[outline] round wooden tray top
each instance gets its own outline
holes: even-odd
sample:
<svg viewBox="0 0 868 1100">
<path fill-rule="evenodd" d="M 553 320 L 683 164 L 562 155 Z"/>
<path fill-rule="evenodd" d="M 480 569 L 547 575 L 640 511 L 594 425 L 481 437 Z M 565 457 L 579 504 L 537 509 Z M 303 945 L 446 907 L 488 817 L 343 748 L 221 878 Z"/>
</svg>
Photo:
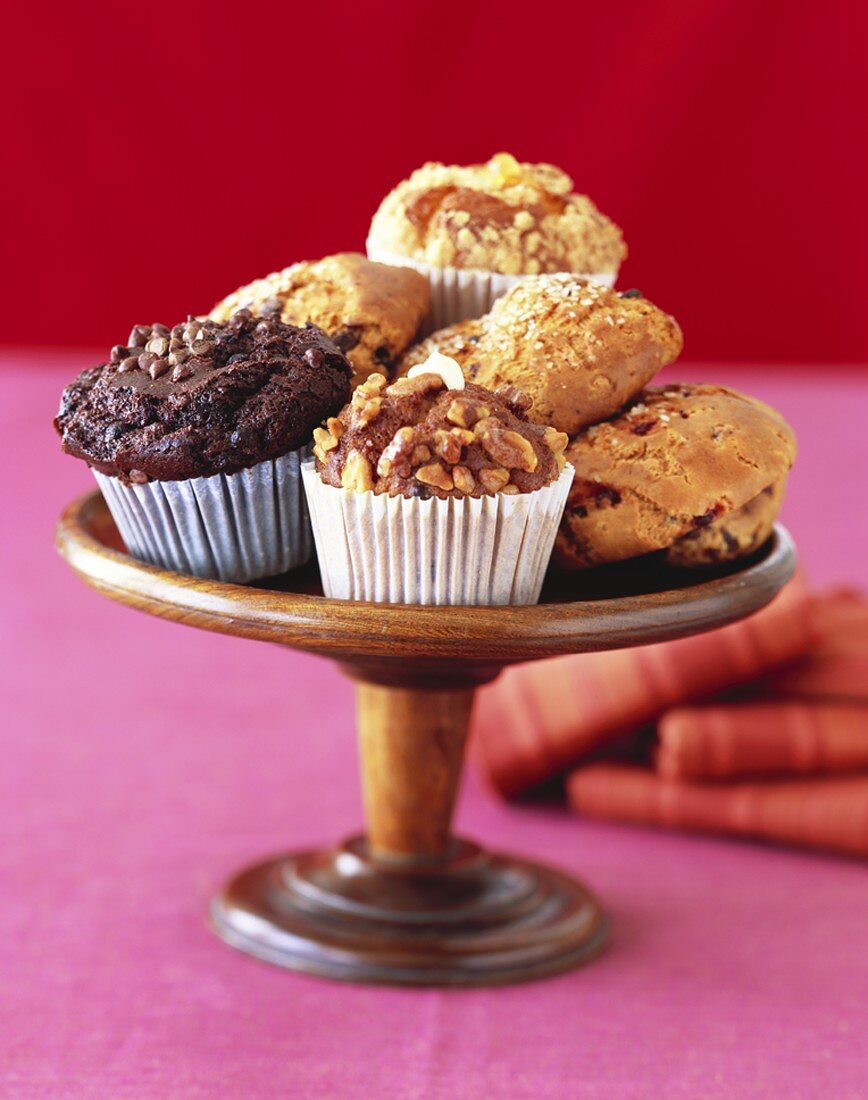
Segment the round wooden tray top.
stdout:
<svg viewBox="0 0 868 1100">
<path fill-rule="evenodd" d="M 250 587 L 197 579 L 151 567 L 127 555 L 102 497 L 95 491 L 68 506 L 58 526 L 57 547 L 75 571 L 97 591 L 126 605 L 191 626 L 290 646 L 334 658 L 357 682 L 357 708 L 367 834 L 325 851 L 294 852 L 236 873 L 212 903 L 211 921 L 220 938 L 246 953 L 284 967 L 334 979 L 412 985 L 493 985 L 539 978 L 573 968 L 595 956 L 608 941 L 609 921 L 592 892 L 564 872 L 520 857 L 487 852 L 450 834 L 475 686 L 493 678 L 508 663 L 559 654 L 625 647 L 698 633 L 741 618 L 765 605 L 792 575 L 796 557 L 789 534 L 779 526 L 765 547 L 735 567 L 703 575 L 668 568 L 655 556 L 575 575 L 549 576 L 539 605 L 515 607 L 417 607 L 332 600 L 322 595 L 315 565 Z"/>
<path fill-rule="evenodd" d="M 640 645 L 704 631 L 748 615 L 768 602 L 792 574 L 796 557 L 790 535 L 780 526 L 763 549 L 737 566 L 706 574 L 674 569 L 651 557 L 574 574 L 550 574 L 538 605 L 507 607 L 426 607 L 352 602 L 324 598 L 315 565 L 254 585 L 245 586 L 194 578 L 155 568 L 127 555 L 101 494 L 93 492 L 71 504 L 62 515 L 57 534 L 58 549 L 77 573 L 102 594 L 143 611 L 205 629 L 289 645 L 342 660 L 357 658 L 433 658 L 506 663 L 559 654 Z"/>
</svg>

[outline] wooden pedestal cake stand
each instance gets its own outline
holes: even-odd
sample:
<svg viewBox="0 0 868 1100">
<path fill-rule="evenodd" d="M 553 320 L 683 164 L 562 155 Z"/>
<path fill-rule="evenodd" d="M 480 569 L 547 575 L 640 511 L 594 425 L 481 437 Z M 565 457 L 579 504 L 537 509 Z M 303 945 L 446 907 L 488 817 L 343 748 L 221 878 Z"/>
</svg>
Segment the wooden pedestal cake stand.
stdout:
<svg viewBox="0 0 868 1100">
<path fill-rule="evenodd" d="M 490 985 L 538 978 L 576 967 L 600 951 L 608 938 L 608 920 L 590 891 L 566 874 L 527 860 L 488 852 L 451 834 L 451 822 L 475 688 L 493 679 L 506 664 L 555 655 L 625 647 L 695 634 L 741 618 L 767 603 L 794 572 L 795 554 L 789 535 L 780 526 L 763 549 L 731 571 L 699 579 L 649 559 L 548 581 L 539 605 L 507 608 L 416 607 L 331 600 L 322 596 L 314 566 L 253 587 L 193 579 L 146 565 L 127 555 L 101 496 L 96 491 L 69 505 L 60 522 L 56 544 L 73 569 L 98 592 L 133 608 L 199 628 L 276 643 L 330 657 L 355 682 L 366 832 L 332 849 L 294 853 L 246 869 L 234 877 L 212 904 L 212 926 L 227 943 L 271 963 L 335 979 L 425 985 Z"/>
</svg>

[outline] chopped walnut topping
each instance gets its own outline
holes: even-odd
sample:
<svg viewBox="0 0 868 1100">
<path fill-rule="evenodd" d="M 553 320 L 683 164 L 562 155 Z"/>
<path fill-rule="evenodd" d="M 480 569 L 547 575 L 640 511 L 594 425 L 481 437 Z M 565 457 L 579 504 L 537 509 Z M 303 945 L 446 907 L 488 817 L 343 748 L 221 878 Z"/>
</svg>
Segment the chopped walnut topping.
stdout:
<svg viewBox="0 0 868 1100">
<path fill-rule="evenodd" d="M 371 423 L 381 411 L 383 400 L 381 396 L 366 400 L 359 404 L 354 403 L 356 410 L 356 417 L 357 421 L 360 426 L 365 426 Z"/>
<path fill-rule="evenodd" d="M 502 399 L 518 414 L 526 412 L 533 406 L 533 398 L 522 390 L 511 384 L 506 384 L 498 387 L 495 394 Z"/>
<path fill-rule="evenodd" d="M 314 428 L 313 437 L 315 442 L 314 453 L 323 463 L 326 459 L 326 453 L 336 448 L 344 431 L 344 427 L 341 421 L 335 417 L 329 417 L 326 422 L 326 428 Z"/>
<path fill-rule="evenodd" d="M 490 411 L 487 406 L 483 405 L 468 398 L 455 398 L 446 413 L 446 418 L 452 423 L 466 429 L 470 428 L 480 420 L 490 416 Z"/>
<path fill-rule="evenodd" d="M 408 377 L 399 378 L 389 386 L 386 392 L 390 395 L 397 396 L 412 394 L 418 394 L 423 395 L 444 388 L 445 384 L 440 375 L 429 373 L 416 375 L 412 378 Z"/>
<path fill-rule="evenodd" d="M 531 443 L 517 432 L 502 429 L 489 419 L 477 423 L 475 433 L 487 454 L 496 461 L 509 468 L 532 472 L 537 468 L 538 462 L 537 456 Z"/>
<path fill-rule="evenodd" d="M 497 493 L 503 489 L 510 479 L 510 475 L 508 470 L 499 468 L 484 468 L 478 471 L 478 481 L 488 493 Z"/>
<path fill-rule="evenodd" d="M 569 441 L 568 435 L 551 427 L 545 427 L 543 438 L 546 445 L 556 454 L 563 453 L 568 445 Z"/>
<path fill-rule="evenodd" d="M 502 495 L 518 495 L 520 492 L 518 486 L 510 482 L 503 487 L 500 491 Z"/>
<path fill-rule="evenodd" d="M 452 473 L 455 489 L 462 493 L 468 494 L 472 494 L 476 486 L 476 482 L 471 471 L 465 466 L 456 464 L 453 468 Z"/>
<path fill-rule="evenodd" d="M 421 466 L 415 473 L 415 478 L 423 484 L 434 486 L 445 491 L 450 491 L 454 488 L 452 475 L 439 463 L 433 463 L 433 464 Z"/>
<path fill-rule="evenodd" d="M 341 484 L 343 488 L 361 492 L 372 490 L 374 486 L 371 467 L 367 459 L 361 452 L 353 450 L 347 456 L 341 476 Z"/>
<path fill-rule="evenodd" d="M 450 465 L 454 465 L 460 461 L 464 444 L 462 437 L 456 436 L 456 432 L 463 432 L 463 428 L 450 430 L 440 429 L 434 432 L 434 448 L 437 455 Z M 473 439 L 472 433 L 466 432 L 469 437 L 471 443 Z"/>
<path fill-rule="evenodd" d="M 372 398 L 381 394 L 386 387 L 387 383 L 386 377 L 379 373 L 374 373 L 368 377 L 368 379 L 358 386 L 354 392 L 354 396 L 359 395 L 364 398 Z"/>
<path fill-rule="evenodd" d="M 414 447 L 410 457 L 411 464 L 415 466 L 424 464 L 430 461 L 432 454 L 430 448 L 424 444 L 418 444 Z"/>
<path fill-rule="evenodd" d="M 391 441 L 383 451 L 378 462 L 377 473 L 383 477 L 388 476 L 394 468 L 401 476 L 409 476 L 410 468 L 410 457 L 414 445 L 415 433 L 412 427 L 406 426 L 397 430 Z"/>
</svg>

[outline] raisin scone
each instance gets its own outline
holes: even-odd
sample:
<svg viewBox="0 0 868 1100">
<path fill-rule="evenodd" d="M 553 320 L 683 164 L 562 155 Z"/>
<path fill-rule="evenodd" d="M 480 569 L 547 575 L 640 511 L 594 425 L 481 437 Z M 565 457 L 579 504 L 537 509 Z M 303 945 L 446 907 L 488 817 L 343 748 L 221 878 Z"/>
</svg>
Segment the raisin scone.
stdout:
<svg viewBox="0 0 868 1100">
<path fill-rule="evenodd" d="M 408 268 L 375 263 L 358 253 L 339 253 L 319 260 L 298 263 L 241 287 L 215 305 L 208 315 L 212 320 L 225 321 L 237 310 L 247 308 L 255 315 L 275 316 L 286 324 L 299 325 L 309 322 L 320 327 L 347 356 L 354 369 L 353 385 L 357 385 L 375 371 L 392 376 L 396 361 L 414 338 L 428 310 L 429 292 L 427 279 Z"/>
<path fill-rule="evenodd" d="M 670 564 L 684 568 L 704 568 L 747 556 L 764 544 L 771 534 L 785 496 L 786 478 L 782 478 L 764 489 L 740 508 L 725 514 L 707 526 L 689 532 L 672 544 L 666 552 L 666 559 Z"/>
<path fill-rule="evenodd" d="M 513 385 L 534 399 L 529 417 L 539 423 L 549 424 L 571 436 L 587 426 L 612 415 L 646 385 L 664 367 L 674 362 L 684 345 L 678 322 L 635 291 L 620 292 L 564 274 L 528 277 L 499 299 L 483 318 L 450 326 L 410 349 L 399 364 L 399 375 L 435 349 L 455 357 L 475 383 L 494 389 L 501 385 Z"/>
<path fill-rule="evenodd" d="M 581 433 L 571 443 L 566 456 L 576 471 L 556 545 L 556 558 L 563 567 L 577 569 L 667 549 L 685 536 L 710 528 L 721 518 L 735 513 L 771 486 L 782 484 L 796 457 L 796 442 L 792 430 L 778 412 L 761 402 L 721 386 L 698 384 L 675 384 L 646 390 L 622 413 Z M 685 542 L 672 554 L 683 562 Z"/>
</svg>

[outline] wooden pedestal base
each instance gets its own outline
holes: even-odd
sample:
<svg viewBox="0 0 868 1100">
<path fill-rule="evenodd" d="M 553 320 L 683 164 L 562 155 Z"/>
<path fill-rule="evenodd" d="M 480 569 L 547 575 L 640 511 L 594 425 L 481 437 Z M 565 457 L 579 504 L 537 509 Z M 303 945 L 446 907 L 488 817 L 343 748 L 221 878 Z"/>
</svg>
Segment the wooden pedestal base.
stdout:
<svg viewBox="0 0 868 1100">
<path fill-rule="evenodd" d="M 763 607 L 790 577 L 796 560 L 792 543 L 782 528 L 751 558 L 703 577 L 671 569 L 655 557 L 548 581 L 539 604 L 525 607 L 418 607 L 358 603 L 323 598 L 315 570 L 297 570 L 254 587 L 201 580 L 153 568 L 126 555 L 103 499 L 95 492 L 68 506 L 58 528 L 57 546 L 80 576 L 103 595 L 149 613 L 209 630 L 281 644 L 330 657 L 356 681 L 366 835 L 330 852 L 296 854 L 255 866 L 237 875 L 212 905 L 212 922 L 223 940 L 252 955 L 292 969 L 344 980 L 406 984 L 487 985 L 532 979 L 570 969 L 596 954 L 606 942 L 609 923 L 584 886 L 555 870 L 525 860 L 484 853 L 470 843 L 452 839 L 451 824 L 475 689 L 512 662 L 668 640 L 726 624 Z"/>
<path fill-rule="evenodd" d="M 306 852 L 254 866 L 236 876 L 212 903 L 212 923 L 223 940 L 246 953 L 287 968 L 339 980 L 412 985 L 495 985 L 539 978 L 571 969 L 597 954 L 607 942 L 609 925 L 596 900 L 581 884 L 551 868 L 520 859 L 486 853 L 467 841 L 454 840 L 448 858 L 433 864 L 374 858 L 361 836 L 328 853 Z"/>
</svg>

